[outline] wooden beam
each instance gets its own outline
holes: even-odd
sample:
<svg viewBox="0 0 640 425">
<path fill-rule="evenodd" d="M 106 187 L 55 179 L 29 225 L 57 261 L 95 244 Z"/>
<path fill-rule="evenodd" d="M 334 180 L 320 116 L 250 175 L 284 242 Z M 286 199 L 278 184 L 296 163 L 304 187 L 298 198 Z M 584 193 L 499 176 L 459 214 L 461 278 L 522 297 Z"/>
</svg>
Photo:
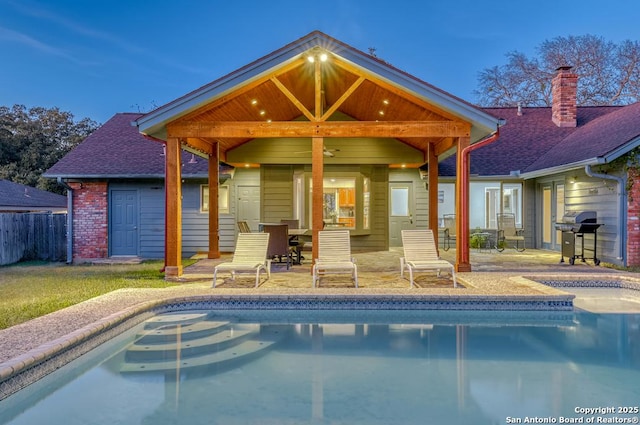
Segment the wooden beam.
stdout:
<svg viewBox="0 0 640 425">
<path fill-rule="evenodd" d="M 282 75 L 283 74 L 306 63 L 305 59 L 301 57 L 282 67 L 277 69 L 276 72 L 271 73 L 260 78 L 250 82 L 243 86 L 234 88 L 232 91 L 197 109 L 178 119 L 178 121 L 189 120 L 207 111 L 215 108 L 248 92 L 269 80 L 274 76 Z"/>
<path fill-rule="evenodd" d="M 428 166 L 427 179 L 428 201 L 428 227 L 432 230 L 436 243 L 436 247 L 439 247 L 438 240 L 439 237 L 438 230 L 439 213 L 438 208 L 439 205 L 438 200 L 438 159 L 435 153 L 433 144 L 429 144 L 427 155 Z"/>
<path fill-rule="evenodd" d="M 289 91 L 278 79 L 277 77 L 272 77 L 271 80 L 286 97 L 302 112 L 305 117 L 311 121 L 314 121 L 315 119 L 314 115 L 305 107 L 303 103 L 296 98 L 294 94 Z"/>
<path fill-rule="evenodd" d="M 323 114 L 323 101 L 322 74 L 322 62 L 319 60 L 315 60 L 314 65 L 315 94 L 315 111 L 314 109 L 315 121 L 320 121 Z"/>
<path fill-rule="evenodd" d="M 168 138 L 166 144 L 165 191 L 165 278 L 168 280 L 182 276 L 182 265 L 181 261 L 182 245 L 182 211 L 181 164 L 181 144 L 179 138 Z"/>
<path fill-rule="evenodd" d="M 189 122 L 171 123 L 167 125 L 168 137 L 223 138 L 242 138 L 307 137 L 340 137 L 344 138 L 377 137 L 400 138 L 423 137 L 470 137 L 470 127 L 468 123 L 457 121 L 389 121 L 385 122 L 365 121 L 333 121 L 319 122 L 297 121 L 275 121 L 270 123 L 262 121 L 219 121 L 215 122 Z"/>
<path fill-rule="evenodd" d="M 210 156 L 214 154 L 213 147 L 215 145 L 217 149 L 217 145 L 209 141 L 203 140 L 199 138 L 186 138 L 186 144 L 190 147 L 206 154 Z"/>
<path fill-rule="evenodd" d="M 326 121 L 353 93 L 366 79 L 363 77 L 359 77 L 351 86 L 321 117 L 320 121 Z"/>
<path fill-rule="evenodd" d="M 312 195 L 312 255 L 313 262 L 318 256 L 318 232 L 323 229 L 324 225 L 323 218 L 323 203 L 324 197 L 323 193 L 324 163 L 324 139 L 320 137 L 314 137 L 312 140 L 312 184 L 313 188 Z"/>
<path fill-rule="evenodd" d="M 211 259 L 220 258 L 219 239 L 219 174 L 218 145 L 216 142 L 213 146 L 214 155 L 209 156 L 208 163 L 209 209 L 208 227 L 209 229 L 209 243 L 208 258 Z"/>
<path fill-rule="evenodd" d="M 456 199 L 455 203 L 456 209 L 456 258 L 455 269 L 459 272 L 471 272 L 469 245 L 469 162 L 463 160 L 464 151 L 470 144 L 470 139 L 461 137 L 457 142 L 456 173 Z"/>
<path fill-rule="evenodd" d="M 361 69 L 356 67 L 345 61 L 340 59 L 339 57 L 333 56 L 331 61 L 338 66 L 358 76 L 362 76 L 374 84 L 402 98 L 423 108 L 434 112 L 446 118 L 453 120 L 459 119 L 456 116 L 407 92 L 392 85 L 369 74 L 367 74 Z"/>
</svg>

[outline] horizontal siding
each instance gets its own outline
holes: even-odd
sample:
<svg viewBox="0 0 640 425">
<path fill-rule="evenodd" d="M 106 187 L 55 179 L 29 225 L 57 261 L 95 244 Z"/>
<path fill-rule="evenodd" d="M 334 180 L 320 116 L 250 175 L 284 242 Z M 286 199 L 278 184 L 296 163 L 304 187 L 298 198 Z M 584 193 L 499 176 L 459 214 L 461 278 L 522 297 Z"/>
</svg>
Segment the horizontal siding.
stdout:
<svg viewBox="0 0 640 425">
<path fill-rule="evenodd" d="M 597 215 L 597 222 L 604 224 L 597 231 L 597 257 L 606 262 L 619 263 L 618 257 L 622 257 L 620 250 L 620 229 L 618 228 L 619 204 L 617 183 L 610 181 L 605 182 L 600 179 L 592 179 L 586 176 L 579 176 L 577 183 L 570 183 L 565 186 L 565 208 L 569 211 L 595 211 Z M 593 238 L 589 234 L 585 238 L 585 249 L 593 250 Z M 593 252 L 587 252 L 584 256 L 591 258 Z"/>
<path fill-rule="evenodd" d="M 266 222 L 278 222 L 282 219 L 293 217 L 293 166 L 266 165 L 261 167 L 261 181 L 262 189 L 261 200 L 262 210 L 261 221 Z"/>
</svg>

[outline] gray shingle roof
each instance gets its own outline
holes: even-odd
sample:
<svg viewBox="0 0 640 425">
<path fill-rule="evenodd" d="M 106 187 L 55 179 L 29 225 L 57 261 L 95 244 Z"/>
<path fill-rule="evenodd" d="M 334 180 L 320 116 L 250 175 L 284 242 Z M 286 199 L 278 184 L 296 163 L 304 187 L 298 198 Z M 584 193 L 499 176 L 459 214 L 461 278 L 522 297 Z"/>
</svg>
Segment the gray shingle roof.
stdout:
<svg viewBox="0 0 640 425">
<path fill-rule="evenodd" d="M 30 211 L 39 210 L 62 209 L 66 208 L 68 199 L 64 196 L 13 182 L 6 180 L 0 180 L 0 210 L 9 210 Z"/>
<path fill-rule="evenodd" d="M 142 114 L 130 113 L 118 113 L 110 119 L 58 162 L 44 173 L 44 177 L 83 178 L 149 177 L 164 177 L 164 167 L 163 144 L 146 138 L 130 123 L 138 118 Z M 201 158 L 194 164 L 189 163 L 191 154 L 183 152 L 183 175 L 207 175 L 207 161 Z"/>
<path fill-rule="evenodd" d="M 551 120 L 551 108 L 524 108 L 521 117 L 517 113 L 517 108 L 485 108 L 486 111 L 505 119 L 507 124 L 500 128 L 500 136 L 497 141 L 471 153 L 471 173 L 483 176 L 503 176 L 515 171 L 523 173 L 538 171 L 575 163 L 607 155 L 632 141 L 640 135 L 640 103 L 624 106 L 577 107 L 577 126 L 573 128 L 559 128 Z M 440 176 L 455 176 L 455 157 L 450 157 L 439 164 Z"/>
</svg>

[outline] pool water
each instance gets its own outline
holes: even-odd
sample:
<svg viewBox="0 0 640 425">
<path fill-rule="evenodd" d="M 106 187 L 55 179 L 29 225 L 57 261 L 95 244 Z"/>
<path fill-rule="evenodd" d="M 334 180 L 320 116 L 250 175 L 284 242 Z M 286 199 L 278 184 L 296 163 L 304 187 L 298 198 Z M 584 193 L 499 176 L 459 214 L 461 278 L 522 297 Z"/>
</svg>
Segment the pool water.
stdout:
<svg viewBox="0 0 640 425">
<path fill-rule="evenodd" d="M 563 423 L 564 418 L 622 418 L 634 421 L 639 413 L 585 414 L 579 408 L 636 407 L 640 405 L 640 314 L 595 314 L 586 312 L 542 313 L 531 312 L 393 311 L 344 312 L 328 311 L 196 311 L 159 315 L 8 398 L 0 402 L 0 424 L 369 424 L 485 424 L 526 423 L 526 418 L 545 418 L 553 423 Z"/>
</svg>

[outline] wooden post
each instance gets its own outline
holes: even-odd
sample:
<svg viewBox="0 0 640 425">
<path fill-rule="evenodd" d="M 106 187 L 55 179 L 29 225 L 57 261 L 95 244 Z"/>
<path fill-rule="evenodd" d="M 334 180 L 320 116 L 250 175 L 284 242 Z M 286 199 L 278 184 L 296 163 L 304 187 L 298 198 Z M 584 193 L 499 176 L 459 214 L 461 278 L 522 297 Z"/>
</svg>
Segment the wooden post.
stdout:
<svg viewBox="0 0 640 425">
<path fill-rule="evenodd" d="M 165 159 L 166 163 L 165 172 L 166 198 L 165 213 L 166 228 L 165 241 L 165 279 L 178 277 L 182 275 L 183 268 L 181 262 L 182 240 L 182 217 L 181 213 L 182 207 L 181 182 L 181 150 L 180 139 L 173 137 L 168 137 L 166 145 L 166 154 Z"/>
<path fill-rule="evenodd" d="M 428 173 L 427 177 L 428 193 L 428 227 L 432 230 L 437 247 L 439 246 L 438 241 L 439 236 L 438 229 L 439 220 L 438 215 L 438 160 L 435 151 L 435 145 L 430 143 L 428 146 L 427 158 L 428 164 Z"/>
<path fill-rule="evenodd" d="M 318 233 L 323 227 L 323 169 L 324 139 L 320 137 L 316 138 L 312 138 L 312 185 L 313 189 L 312 196 L 312 255 L 313 261 L 318 257 Z"/>
<path fill-rule="evenodd" d="M 209 232 L 209 244 L 208 259 L 220 258 L 219 239 L 219 155 L 218 142 L 212 144 L 212 153 L 208 158 L 208 173 L 209 195 L 209 220 L 208 224 Z"/>
<path fill-rule="evenodd" d="M 464 151 L 470 144 L 470 137 L 459 137 L 457 144 L 456 169 L 456 262 L 455 267 L 458 272 L 467 272 L 471 271 L 469 248 L 469 168 L 469 162 L 463 160 Z"/>
</svg>

